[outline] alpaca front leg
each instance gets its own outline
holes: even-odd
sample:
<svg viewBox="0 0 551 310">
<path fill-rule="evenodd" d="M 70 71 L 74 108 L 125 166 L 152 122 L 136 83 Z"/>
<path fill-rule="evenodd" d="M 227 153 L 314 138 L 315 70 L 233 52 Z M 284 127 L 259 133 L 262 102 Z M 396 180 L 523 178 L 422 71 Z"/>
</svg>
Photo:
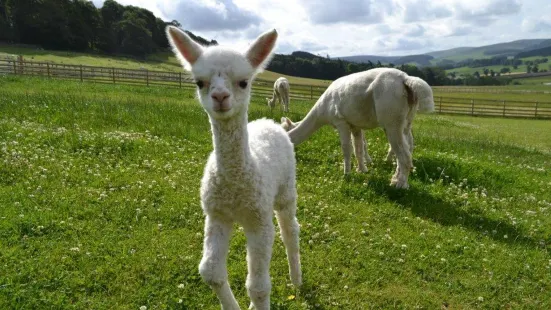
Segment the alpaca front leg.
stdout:
<svg viewBox="0 0 551 310">
<path fill-rule="evenodd" d="M 389 146 L 388 151 L 386 157 L 386 161 L 390 162 L 391 161 L 393 160 L 394 156 L 393 149 L 392 151 L 392 147 L 389 143 Z"/>
<path fill-rule="evenodd" d="M 246 283 L 248 294 L 251 300 L 249 309 L 264 310 L 270 309 L 270 302 L 271 282 L 269 273 L 270 263 L 272 255 L 272 249 L 275 233 L 273 223 L 271 217 L 264 219 L 257 227 L 244 227 L 247 243 L 247 253 L 248 273 Z"/>
<path fill-rule="evenodd" d="M 368 143 L 364 133 L 362 129 L 362 135 L 364 140 L 363 144 L 364 154 L 366 164 L 371 164 L 373 162 L 371 157 L 370 156 L 368 152 Z"/>
<path fill-rule="evenodd" d="M 205 220 L 205 232 L 203 250 L 203 256 L 199 266 L 199 271 L 203 279 L 213 290 L 216 294 L 221 304 L 222 310 L 239 310 L 240 308 L 233 294 L 229 285 L 227 271 L 226 263 L 229 246 L 229 241 L 232 230 L 232 223 L 207 216 Z"/>
<path fill-rule="evenodd" d="M 353 144 L 354 150 L 355 155 L 358 166 L 357 167 L 357 171 L 360 172 L 367 172 L 367 168 L 365 162 L 365 158 L 364 151 L 367 151 L 366 145 L 364 138 L 363 131 L 359 129 L 355 128 L 352 131 Z"/>
<path fill-rule="evenodd" d="M 343 152 L 344 162 L 344 174 L 346 175 L 350 173 L 351 167 L 351 163 L 350 161 L 352 148 L 351 143 L 351 133 L 350 129 L 348 125 L 341 125 L 337 127 L 337 128 L 339 132 L 340 139 L 342 152 Z"/>
</svg>

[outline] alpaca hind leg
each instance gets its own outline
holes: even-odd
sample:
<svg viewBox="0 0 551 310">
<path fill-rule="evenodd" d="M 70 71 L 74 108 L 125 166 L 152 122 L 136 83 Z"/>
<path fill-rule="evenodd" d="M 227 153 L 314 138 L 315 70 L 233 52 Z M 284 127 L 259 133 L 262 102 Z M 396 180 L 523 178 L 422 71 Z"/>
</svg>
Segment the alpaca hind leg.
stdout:
<svg viewBox="0 0 551 310">
<path fill-rule="evenodd" d="M 343 151 L 344 163 L 344 174 L 346 175 L 350 173 L 351 167 L 351 163 L 350 161 L 352 148 L 351 143 L 351 132 L 349 126 L 346 124 L 342 124 L 338 126 L 337 127 L 340 138 L 342 153 Z"/>
<path fill-rule="evenodd" d="M 353 128 L 352 130 L 353 146 L 356 159 L 357 163 L 357 172 L 367 172 L 367 168 L 365 162 L 365 157 L 367 157 L 363 153 L 367 151 L 366 142 L 364 138 L 363 131 L 357 128 Z"/>
<path fill-rule="evenodd" d="M 244 229 L 247 241 L 247 255 L 248 271 L 246 285 L 251 302 L 249 309 L 264 310 L 270 309 L 270 302 L 271 282 L 269 272 L 270 264 L 272 253 L 272 249 L 275 233 L 271 216 L 263 220 L 254 227 L 245 226 Z"/>
<path fill-rule="evenodd" d="M 229 241 L 232 230 L 232 224 L 228 222 L 218 220 L 207 215 L 205 222 L 205 233 L 203 249 L 203 256 L 199 266 L 199 271 L 203 279 L 213 290 L 216 294 L 221 304 L 223 310 L 227 309 L 236 310 L 240 308 L 231 290 L 228 280 L 226 261 L 229 248 Z"/>
<path fill-rule="evenodd" d="M 406 136 L 409 148 L 410 153 L 413 154 L 414 144 L 412 132 L 411 123 L 407 123 L 409 124 L 407 125 L 404 133 Z"/>
<path fill-rule="evenodd" d="M 289 272 L 292 283 L 296 286 L 300 286 L 302 283 L 302 276 L 300 260 L 299 236 L 300 230 L 299 224 L 296 217 L 296 188 L 290 185 L 287 191 L 288 195 L 283 195 L 285 198 L 278 202 L 278 207 L 276 210 L 276 216 L 281 233 L 281 237 L 285 247 L 289 266 Z"/>
<path fill-rule="evenodd" d="M 409 148 L 402 130 L 398 128 L 386 129 L 388 141 L 389 141 L 397 159 L 397 165 L 395 173 L 391 180 L 391 185 L 395 185 L 397 189 L 398 188 L 408 188 L 408 178 L 412 165 L 411 153 L 409 152 Z"/>
</svg>

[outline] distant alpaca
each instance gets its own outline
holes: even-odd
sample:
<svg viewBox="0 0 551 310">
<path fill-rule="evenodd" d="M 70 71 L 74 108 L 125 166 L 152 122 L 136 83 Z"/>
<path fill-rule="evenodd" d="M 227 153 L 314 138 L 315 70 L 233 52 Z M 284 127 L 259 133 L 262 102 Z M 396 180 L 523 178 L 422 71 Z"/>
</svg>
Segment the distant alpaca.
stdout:
<svg viewBox="0 0 551 310">
<path fill-rule="evenodd" d="M 289 112 L 289 96 L 290 88 L 288 80 L 284 77 L 279 77 L 275 82 L 273 87 L 273 91 L 272 98 L 266 98 L 268 105 L 272 111 L 275 106 L 276 104 L 276 98 L 285 112 Z"/>
<path fill-rule="evenodd" d="M 166 30 L 171 46 L 184 67 L 190 69 L 197 86 L 197 95 L 210 120 L 214 150 L 206 163 L 200 189 L 201 203 L 205 216 L 203 256 L 198 269 L 205 282 L 209 284 L 218 297 L 223 309 L 240 309 L 229 284 L 226 263 L 233 223 L 237 222 L 243 226 L 247 242 L 247 252 L 248 272 L 246 286 L 251 301 L 250 308 L 269 309 L 271 286 L 269 270 L 275 233 L 272 217 L 275 212 L 288 259 L 290 276 L 293 284 L 299 286 L 302 281 L 299 250 L 299 225 L 296 218 L 296 167 L 294 147 L 285 131 L 272 120 L 262 119 L 248 123 L 247 111 L 250 102 L 251 86 L 256 75 L 264 69 L 271 57 L 278 35 L 275 29 L 264 33 L 243 53 L 219 46 L 201 47 L 186 34 L 177 28 L 169 26 Z"/>
<path fill-rule="evenodd" d="M 344 173 L 348 174 L 350 170 L 351 142 L 350 135 L 354 136 L 354 145 L 357 158 L 362 158 L 361 133 L 363 129 L 383 128 L 390 144 L 387 160 L 391 158 L 393 152 L 397 156 L 397 167 L 390 184 L 400 188 L 408 188 L 408 178 L 410 171 L 413 167 L 412 157 L 413 147 L 412 123 L 417 110 L 421 112 L 430 112 L 434 110 L 433 92 L 428 84 L 420 78 L 412 77 L 397 69 L 389 68 L 376 68 L 369 70 L 352 74 L 337 79 L 329 86 L 306 116 L 295 128 L 291 129 L 288 133 L 295 146 L 301 143 L 321 127 L 330 124 L 334 126 L 339 132 L 344 158 Z"/>
</svg>

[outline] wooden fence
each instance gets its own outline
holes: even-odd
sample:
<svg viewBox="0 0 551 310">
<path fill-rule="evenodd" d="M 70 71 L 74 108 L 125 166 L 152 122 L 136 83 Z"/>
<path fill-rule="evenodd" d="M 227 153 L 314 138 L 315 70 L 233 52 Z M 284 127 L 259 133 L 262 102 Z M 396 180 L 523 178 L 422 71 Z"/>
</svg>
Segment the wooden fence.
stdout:
<svg viewBox="0 0 551 310">
<path fill-rule="evenodd" d="M 527 101 L 502 100 L 484 99 L 476 99 L 441 96 L 434 96 L 435 106 L 435 112 L 445 114 L 455 114 L 475 116 L 486 116 L 509 117 L 532 118 L 551 119 L 551 102 Z"/>
<path fill-rule="evenodd" d="M 189 74 L 181 72 L 155 71 L 117 68 L 80 65 L 70 65 L 20 60 L 0 60 L 0 74 L 9 74 L 33 76 L 91 81 L 102 83 L 138 85 L 154 86 L 159 85 L 192 89 L 196 88 Z M 551 102 L 519 101 L 459 98 L 444 96 L 434 96 L 436 112 L 444 114 L 455 114 L 477 116 L 519 117 L 526 118 L 551 118 Z M 327 87 L 322 86 L 291 84 L 291 99 L 308 100 L 317 100 Z M 256 79 L 253 85 L 253 96 L 271 97 L 272 93 L 273 82 L 260 79 Z M 433 88 L 439 91 L 443 88 Z M 452 87 L 445 88 L 451 91 Z"/>
<path fill-rule="evenodd" d="M 105 67 L 82 65 L 72 65 L 42 62 L 37 62 L 22 60 L 4 60 L 0 59 L 0 74 L 10 74 L 32 76 L 80 80 L 81 81 L 90 81 L 102 83 L 140 85 L 153 86 L 158 85 L 183 88 L 196 88 L 190 75 L 184 72 L 156 71 L 141 69 L 129 69 L 110 67 Z M 290 95 L 291 99 L 310 100 L 317 99 L 325 91 L 326 87 L 310 85 L 292 84 L 292 91 Z M 253 87 L 253 95 L 257 96 L 272 97 L 273 82 L 256 78 Z"/>
</svg>

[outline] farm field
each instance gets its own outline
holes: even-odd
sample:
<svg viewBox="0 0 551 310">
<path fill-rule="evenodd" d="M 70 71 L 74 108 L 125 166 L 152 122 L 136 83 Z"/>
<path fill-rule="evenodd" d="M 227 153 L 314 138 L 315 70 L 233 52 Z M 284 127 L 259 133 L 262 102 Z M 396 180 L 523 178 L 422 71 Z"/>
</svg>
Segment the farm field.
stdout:
<svg viewBox="0 0 551 310">
<path fill-rule="evenodd" d="M 149 70 L 153 70 L 175 72 L 183 72 L 182 67 L 175 57 L 173 53 L 157 53 L 146 58 L 143 62 L 133 58 L 118 56 L 112 56 L 74 52 L 62 51 L 39 50 L 26 47 L 16 47 L 8 45 L 0 45 L 0 59 L 5 59 L 6 56 L 23 55 L 25 60 L 40 62 L 51 62 L 69 65 L 82 65 L 110 67 L 129 69 L 139 69 L 144 68 Z M 257 78 L 270 81 L 274 81 L 281 76 L 286 77 L 290 83 L 299 84 L 305 84 L 319 86 L 329 85 L 330 81 L 289 76 L 265 70 Z"/>
<path fill-rule="evenodd" d="M 197 268 L 201 257 L 203 222 L 198 193 L 202 170 L 212 147 L 208 119 L 191 91 L 159 87 L 141 87 L 13 77 L 0 77 L 0 308 L 42 309 L 46 308 L 175 309 L 219 309 L 218 299 L 200 277 Z M 551 131 L 550 121 L 459 117 L 418 114 L 413 129 L 416 146 L 409 190 L 396 190 L 388 185 L 394 166 L 383 161 L 388 147 L 382 129 L 366 131 L 372 163 L 369 173 L 342 176 L 342 154 L 337 133 L 327 126 L 296 148 L 298 187 L 298 214 L 304 286 L 296 291 L 290 284 L 285 253 L 281 240 L 276 238 L 271 268 L 273 309 L 451 308 L 456 309 L 494 308 L 541 309 L 551 308 L 551 141 L 544 133 Z M 242 307 L 248 305 L 245 287 L 246 266 L 244 232 L 235 229 L 228 261 L 230 283 Z M 279 110 L 271 114 L 262 98 L 252 97 L 248 120 L 264 117 L 280 120 Z M 290 107 L 293 121 L 302 118 L 314 102 L 293 100 Z"/>
<path fill-rule="evenodd" d="M 543 102 L 551 102 L 551 93 L 543 93 L 535 92 L 537 93 L 507 92 L 487 92 L 481 91 L 481 92 L 443 91 L 436 89 L 432 91 L 435 97 L 441 96 L 450 97 L 454 97 L 474 99 L 506 101 L 530 101 L 534 102 L 538 101 Z"/>
</svg>

